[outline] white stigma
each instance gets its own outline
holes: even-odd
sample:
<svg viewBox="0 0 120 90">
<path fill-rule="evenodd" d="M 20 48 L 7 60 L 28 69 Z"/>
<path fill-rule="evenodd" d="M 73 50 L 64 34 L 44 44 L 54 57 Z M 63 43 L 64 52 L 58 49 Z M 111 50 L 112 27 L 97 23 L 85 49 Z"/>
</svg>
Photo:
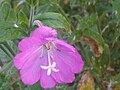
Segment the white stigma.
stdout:
<svg viewBox="0 0 120 90">
<path fill-rule="evenodd" d="M 54 61 L 53 64 L 48 66 L 41 66 L 41 68 L 46 70 L 47 68 L 47 75 L 50 76 L 52 71 L 56 72 L 60 71 L 54 67 L 56 67 L 56 63 Z"/>
<path fill-rule="evenodd" d="M 39 66 L 43 69 L 47 70 L 47 75 L 50 76 L 52 71 L 56 72 L 60 71 L 54 67 L 56 67 L 56 62 L 53 62 L 51 65 L 51 61 L 50 50 L 47 50 L 48 54 L 48 66 L 41 66 L 43 65 Z"/>
</svg>

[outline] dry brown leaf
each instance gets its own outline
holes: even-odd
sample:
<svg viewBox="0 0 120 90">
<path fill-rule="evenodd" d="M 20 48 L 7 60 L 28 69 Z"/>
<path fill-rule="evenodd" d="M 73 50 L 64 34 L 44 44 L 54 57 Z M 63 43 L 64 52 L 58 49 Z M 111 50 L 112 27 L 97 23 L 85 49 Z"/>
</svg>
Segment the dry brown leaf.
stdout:
<svg viewBox="0 0 120 90">
<path fill-rule="evenodd" d="M 113 69 L 115 68 L 110 67 L 107 67 L 107 71 L 112 72 L 116 71 Z"/>
<path fill-rule="evenodd" d="M 94 80 L 92 76 L 89 71 L 86 71 L 82 77 L 78 84 L 77 90 L 95 90 L 94 88 L 95 84 L 94 86 Z"/>
<path fill-rule="evenodd" d="M 120 84 L 118 86 L 117 84 L 113 90 L 120 90 Z"/>
<path fill-rule="evenodd" d="M 70 1 L 71 0 L 64 0 L 64 4 L 67 5 Z"/>
<path fill-rule="evenodd" d="M 101 57 L 99 56 L 103 53 L 103 49 L 102 48 L 97 41 L 89 36 L 83 36 L 81 39 L 82 41 L 89 45 L 91 49 L 94 54 L 95 57 Z"/>
</svg>

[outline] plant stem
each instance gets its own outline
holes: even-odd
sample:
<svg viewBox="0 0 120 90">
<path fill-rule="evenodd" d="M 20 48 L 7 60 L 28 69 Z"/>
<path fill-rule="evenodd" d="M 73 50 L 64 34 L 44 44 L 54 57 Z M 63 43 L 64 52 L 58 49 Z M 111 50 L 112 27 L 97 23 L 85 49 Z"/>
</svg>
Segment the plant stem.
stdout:
<svg viewBox="0 0 120 90">
<path fill-rule="evenodd" d="M 9 84 L 12 85 L 21 79 L 20 78 L 20 77 L 16 79 L 11 83 Z"/>
<path fill-rule="evenodd" d="M 87 53 L 84 49 L 81 43 L 79 43 L 79 45 L 85 57 L 87 64 L 91 67 L 93 67 L 93 65 L 89 58 Z M 101 89 L 102 87 L 102 85 L 101 85 L 99 77 L 93 72 L 92 71 L 91 69 L 90 72 L 94 73 L 92 74 L 94 78 L 98 84 Z"/>
<path fill-rule="evenodd" d="M 28 34 L 30 35 L 30 34 L 32 30 L 32 26 L 34 14 L 34 6 L 32 1 L 30 12 L 29 23 L 29 30 Z"/>
<path fill-rule="evenodd" d="M 102 35 L 101 26 L 101 21 L 100 23 L 98 16 L 97 18 L 97 25 L 99 34 Z"/>
<path fill-rule="evenodd" d="M 69 19 L 66 15 L 62 8 L 61 8 L 59 4 L 53 4 L 57 9 L 58 7 L 59 12 L 64 16 L 69 23 L 71 27 L 72 30 L 74 30 L 74 28 L 71 24 L 70 20 Z"/>
<path fill-rule="evenodd" d="M 3 66 L 2 60 L 0 58 L 0 66 Z"/>
<path fill-rule="evenodd" d="M 13 50 L 7 42 L 4 42 L 3 44 L 9 51 L 13 56 L 14 57 L 15 56 L 15 52 Z"/>
<path fill-rule="evenodd" d="M 56 4 L 56 6 L 60 12 L 66 19 L 69 23 L 69 20 L 62 8 L 61 8 L 59 4 Z"/>
<path fill-rule="evenodd" d="M 93 67 L 93 65 L 90 59 L 89 58 L 88 54 L 83 47 L 81 43 L 79 43 L 79 47 L 80 45 L 81 50 L 83 53 L 85 57 L 86 61 L 90 67 Z"/>
<path fill-rule="evenodd" d="M 13 65 L 13 61 L 12 60 L 3 68 L 2 69 L 1 73 L 2 73 L 8 70 L 10 66 L 11 67 Z"/>
<path fill-rule="evenodd" d="M 9 58 L 13 59 L 13 55 L 12 57 L 8 50 L 6 50 L 6 48 L 2 45 L 0 45 L 1 50 L 3 50 L 4 51 L 6 55 L 8 55 Z"/>
</svg>

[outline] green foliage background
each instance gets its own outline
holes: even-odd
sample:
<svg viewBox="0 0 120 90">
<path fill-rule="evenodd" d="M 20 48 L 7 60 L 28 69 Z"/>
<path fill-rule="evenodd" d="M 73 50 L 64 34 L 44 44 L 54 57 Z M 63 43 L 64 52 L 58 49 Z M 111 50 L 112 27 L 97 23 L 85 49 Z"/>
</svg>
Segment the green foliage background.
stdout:
<svg viewBox="0 0 120 90">
<path fill-rule="evenodd" d="M 19 52 L 17 46 L 18 42 L 25 37 L 30 36 L 30 35 L 36 27 L 32 25 L 34 20 L 40 20 L 43 24 L 57 29 L 58 34 L 58 38 L 62 39 L 66 41 L 70 44 L 76 47 L 76 48 L 82 56 L 83 60 L 84 60 L 85 64 L 84 68 L 82 72 L 76 75 L 76 79 L 73 83 L 64 85 L 58 85 L 54 88 L 46 90 L 108 90 L 112 88 L 114 90 L 120 90 L 120 34 L 120 0 L 0 0 L 0 66 L 3 68 L 0 72 L 0 90 L 45 90 L 39 86 L 39 82 L 32 86 L 27 86 L 22 83 L 19 77 L 19 74 L 13 64 L 13 57 Z M 85 75 L 85 72 L 89 72 L 91 74 L 86 77 L 82 79 L 80 78 Z M 86 81 L 90 78 L 93 78 L 89 81 Z M 20 27 L 15 27 L 15 24 L 19 26 Z M 85 89 L 80 87 L 87 87 Z M 86 82 L 81 81 L 84 79 Z"/>
</svg>

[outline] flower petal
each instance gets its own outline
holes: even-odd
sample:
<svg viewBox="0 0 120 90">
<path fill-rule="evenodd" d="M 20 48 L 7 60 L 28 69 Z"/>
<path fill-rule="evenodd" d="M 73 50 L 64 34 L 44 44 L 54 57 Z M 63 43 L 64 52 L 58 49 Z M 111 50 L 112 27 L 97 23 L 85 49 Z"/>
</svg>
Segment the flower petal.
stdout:
<svg viewBox="0 0 120 90">
<path fill-rule="evenodd" d="M 55 86 L 57 82 L 51 77 L 51 75 L 48 76 L 47 74 L 47 70 L 42 70 L 42 74 L 40 79 L 40 83 L 43 88 L 51 88 Z"/>
<path fill-rule="evenodd" d="M 47 41 L 43 39 L 38 39 L 34 37 L 28 37 L 26 38 L 25 38 L 19 42 L 19 43 L 18 47 L 20 51 L 25 51 L 33 47 L 42 45 L 43 44 Z"/>
<path fill-rule="evenodd" d="M 22 80 L 23 83 L 28 85 L 32 85 L 38 81 L 39 79 L 40 81 L 41 70 L 40 65 L 40 61 L 38 58 L 33 65 L 29 68 L 23 69 L 20 70 L 20 76 Z"/>
<path fill-rule="evenodd" d="M 52 72 L 52 75 L 57 82 L 60 83 L 72 83 L 73 82 L 75 78 L 74 75 L 71 70 L 69 66 L 63 62 L 62 63 L 62 59 L 66 59 L 65 58 L 61 58 L 58 54 L 59 53 L 55 53 L 53 52 L 52 54 L 53 58 L 56 63 L 56 69 L 60 70 L 57 72 Z"/>
<path fill-rule="evenodd" d="M 50 69 L 42 69 L 42 73 L 40 79 L 40 83 L 43 88 L 51 88 L 55 86 L 56 85 L 56 81 L 50 76 L 52 75 L 48 75 L 48 70 Z M 48 66 L 48 60 L 45 60 L 43 64 L 42 62 L 42 66 Z M 47 59 L 47 56 L 46 57 Z"/>
<path fill-rule="evenodd" d="M 17 54 L 14 58 L 14 64 L 17 69 L 21 69 L 28 60 L 30 63 L 26 63 L 28 64 L 24 66 L 27 67 L 31 65 L 31 63 L 33 63 L 35 59 L 36 61 L 36 58 L 39 58 L 41 52 L 40 47 L 35 47 L 33 48 L 32 48 L 21 53 Z M 38 57 L 38 55 L 39 55 L 39 56 Z"/>
<path fill-rule="evenodd" d="M 28 55 L 27 59 L 25 58 L 21 58 L 24 60 L 24 63 L 21 68 L 20 71 L 20 75 L 23 82 L 24 83 L 28 85 L 32 85 L 37 82 L 40 78 L 40 75 L 42 78 L 41 73 L 42 75 L 42 70 L 41 65 L 45 64 L 46 65 L 47 65 L 46 61 L 47 63 L 47 51 L 45 50 L 48 50 L 44 48 L 44 47 L 43 47 L 39 49 L 40 48 L 36 48 L 34 51 L 29 52 L 31 53 L 30 56 Z M 43 52 L 40 52 L 43 50 L 40 50 L 43 48 L 44 49 Z M 40 54 L 41 53 L 43 53 L 42 58 Z M 24 59 L 25 59 L 27 60 L 25 61 Z M 46 71 L 48 70 L 43 70 Z"/>
<path fill-rule="evenodd" d="M 77 73 L 81 72 L 84 64 L 80 55 L 76 52 L 76 53 L 71 52 L 59 51 L 54 52 L 56 53 L 60 56 L 59 57 L 63 58 L 61 60 L 68 65 L 69 65 L 69 66 L 71 69 L 73 73 Z"/>
<path fill-rule="evenodd" d="M 32 35 L 33 37 L 40 38 L 46 38 L 53 37 L 57 37 L 57 34 L 56 30 L 51 28 L 52 27 L 45 26 L 41 26 L 35 30 Z"/>
<path fill-rule="evenodd" d="M 81 57 L 81 56 L 74 47 L 70 45 L 63 41 L 59 40 L 55 41 L 55 43 L 56 47 L 60 50 L 55 49 L 54 52 L 55 54 L 56 52 L 58 56 L 62 58 L 61 60 L 67 64 L 68 65 L 69 65 L 73 73 L 77 73 L 81 72 L 84 65 L 84 63 Z"/>
<path fill-rule="evenodd" d="M 69 52 L 75 52 L 75 48 L 74 47 L 70 45 L 66 42 L 63 40 L 55 39 L 54 42 L 57 48 L 59 49 L 59 47 L 61 51 L 62 50 Z"/>
</svg>

